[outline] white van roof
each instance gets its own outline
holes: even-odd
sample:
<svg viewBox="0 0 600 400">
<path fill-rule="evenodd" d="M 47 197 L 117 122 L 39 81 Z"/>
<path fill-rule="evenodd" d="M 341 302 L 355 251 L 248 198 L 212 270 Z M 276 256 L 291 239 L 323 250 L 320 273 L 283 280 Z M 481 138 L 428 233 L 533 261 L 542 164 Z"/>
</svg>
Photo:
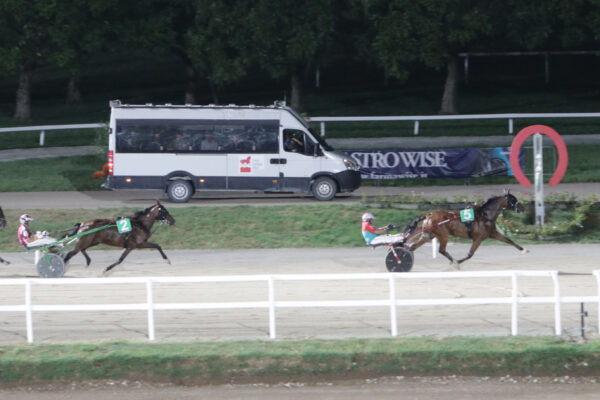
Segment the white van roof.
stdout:
<svg viewBox="0 0 600 400">
<path fill-rule="evenodd" d="M 187 109 L 192 110 L 224 110 L 228 109 L 247 110 L 283 110 L 287 111 L 291 114 L 303 125 L 307 128 L 309 127 L 307 119 L 303 117 L 290 107 L 286 106 L 285 101 L 275 101 L 273 105 L 267 106 L 257 106 L 252 104 L 248 105 L 237 105 L 233 104 L 225 105 L 217 105 L 213 104 L 205 105 L 194 105 L 190 104 L 180 105 L 175 105 L 168 103 L 161 105 L 155 105 L 150 103 L 134 105 L 126 104 L 122 104 L 120 100 L 111 100 L 109 103 L 111 109 L 131 109 L 150 110 L 154 109 L 159 110 L 172 109 L 183 110 Z"/>
<path fill-rule="evenodd" d="M 286 106 L 285 101 L 275 101 L 273 105 L 269 106 L 257 106 L 252 104 L 248 105 L 238 105 L 234 104 L 222 105 L 211 104 L 205 105 L 194 105 L 190 104 L 180 105 L 174 105 L 170 103 L 166 103 L 162 105 L 155 105 L 151 103 L 141 104 L 122 104 L 120 100 L 110 100 L 109 104 L 111 108 L 174 108 L 205 109 L 281 109 L 285 109 L 293 111 L 291 108 Z"/>
</svg>

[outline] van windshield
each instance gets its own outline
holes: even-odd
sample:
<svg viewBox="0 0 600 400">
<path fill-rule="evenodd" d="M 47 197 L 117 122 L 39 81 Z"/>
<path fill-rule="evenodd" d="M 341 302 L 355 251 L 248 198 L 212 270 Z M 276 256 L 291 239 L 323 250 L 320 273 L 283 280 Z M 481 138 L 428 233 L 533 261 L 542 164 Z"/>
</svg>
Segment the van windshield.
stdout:
<svg viewBox="0 0 600 400">
<path fill-rule="evenodd" d="M 297 120 L 301 122 L 304 127 L 309 130 L 312 135 L 318 142 L 320 146 L 324 149 L 328 151 L 334 151 L 333 147 L 330 146 L 320 134 L 310 127 L 306 119 L 299 115 L 296 111 L 289 107 L 285 107 Z"/>
<path fill-rule="evenodd" d="M 320 146 L 324 149 L 328 151 L 334 151 L 334 148 L 328 144 L 322 136 L 312 128 L 309 127 L 309 130 L 312 135 L 318 142 Z"/>
</svg>

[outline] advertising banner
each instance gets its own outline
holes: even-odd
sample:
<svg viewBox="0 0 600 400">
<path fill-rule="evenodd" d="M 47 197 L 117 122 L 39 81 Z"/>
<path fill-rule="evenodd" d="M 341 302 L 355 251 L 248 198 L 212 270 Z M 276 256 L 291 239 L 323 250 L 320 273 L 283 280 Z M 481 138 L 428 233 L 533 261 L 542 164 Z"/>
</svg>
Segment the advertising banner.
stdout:
<svg viewBox="0 0 600 400">
<path fill-rule="evenodd" d="M 468 148 L 389 150 L 348 150 L 344 152 L 361 165 L 361 175 L 363 179 L 393 179 L 416 178 L 465 178 L 495 175 L 508 176 L 513 176 L 513 172 L 509 161 L 510 147 L 496 147 L 494 148 Z M 525 161 L 525 155 L 522 150 L 519 155 L 519 163 L 523 169 Z"/>
</svg>

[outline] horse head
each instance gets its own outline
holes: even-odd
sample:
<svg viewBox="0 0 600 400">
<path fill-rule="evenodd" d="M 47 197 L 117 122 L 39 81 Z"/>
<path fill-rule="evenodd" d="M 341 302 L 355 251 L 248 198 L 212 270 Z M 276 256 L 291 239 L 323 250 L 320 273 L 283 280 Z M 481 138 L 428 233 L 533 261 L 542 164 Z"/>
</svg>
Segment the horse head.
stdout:
<svg viewBox="0 0 600 400">
<path fill-rule="evenodd" d="M 508 191 L 505 191 L 504 196 L 503 196 L 506 201 L 506 205 L 504 208 L 508 210 L 519 212 L 524 212 L 525 208 L 518 200 L 515 196 L 510 193 L 510 190 L 506 190 Z"/>
<path fill-rule="evenodd" d="M 158 201 L 157 201 L 156 205 L 155 205 L 151 208 L 152 210 L 152 215 L 154 216 L 154 220 L 171 225 L 175 224 L 175 219 L 171 216 L 167 209 Z"/>
</svg>

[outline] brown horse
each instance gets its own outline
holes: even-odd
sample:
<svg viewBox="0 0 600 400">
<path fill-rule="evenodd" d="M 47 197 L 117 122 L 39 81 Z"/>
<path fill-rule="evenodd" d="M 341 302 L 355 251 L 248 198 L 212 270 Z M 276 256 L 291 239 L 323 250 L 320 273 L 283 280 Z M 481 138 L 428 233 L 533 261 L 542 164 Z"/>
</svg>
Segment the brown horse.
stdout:
<svg viewBox="0 0 600 400">
<path fill-rule="evenodd" d="M 524 207 L 509 191 L 505 191 L 504 195 L 490 198 L 482 205 L 474 207 L 474 220 L 470 222 L 461 222 L 460 211 L 441 210 L 430 213 L 417 219 L 423 221 L 418 239 L 409 242 L 409 250 L 414 251 L 425 243 L 435 238 L 439 241 L 439 252 L 450 260 L 452 264 L 456 266 L 472 257 L 482 241 L 489 238 L 510 244 L 522 252 L 529 252 L 496 230 L 496 221 L 502 210 L 509 210 L 520 212 L 524 211 Z M 445 250 L 450 236 L 472 239 L 472 245 L 466 257 L 457 261 Z"/>
<path fill-rule="evenodd" d="M 6 219 L 2 210 L 2 208 L 0 208 L 0 228 L 4 228 L 6 225 Z M 10 262 L 0 257 L 0 263 L 3 263 L 7 265 L 11 263 Z"/>
<path fill-rule="evenodd" d="M 172 225 L 176 222 L 164 206 L 158 202 L 142 211 L 137 211 L 134 215 L 129 217 L 132 229 L 129 233 L 119 233 L 114 219 L 99 219 L 91 220 L 76 224 L 64 237 L 71 236 L 78 234 L 83 234 L 78 238 L 74 249 L 66 254 L 64 258 L 65 263 L 69 261 L 73 256 L 79 252 L 83 254 L 86 259 L 86 266 L 89 266 L 91 259 L 85 250 L 90 247 L 101 244 L 125 248 L 119 259 L 104 270 L 105 274 L 109 272 L 112 268 L 121 263 L 132 250 L 138 248 L 153 248 L 158 250 L 163 258 L 167 263 L 171 262 L 158 244 L 149 242 L 148 241 L 152 233 L 151 230 L 156 221 Z M 91 230 L 107 226 L 110 227 L 87 234 L 85 233 Z"/>
</svg>

